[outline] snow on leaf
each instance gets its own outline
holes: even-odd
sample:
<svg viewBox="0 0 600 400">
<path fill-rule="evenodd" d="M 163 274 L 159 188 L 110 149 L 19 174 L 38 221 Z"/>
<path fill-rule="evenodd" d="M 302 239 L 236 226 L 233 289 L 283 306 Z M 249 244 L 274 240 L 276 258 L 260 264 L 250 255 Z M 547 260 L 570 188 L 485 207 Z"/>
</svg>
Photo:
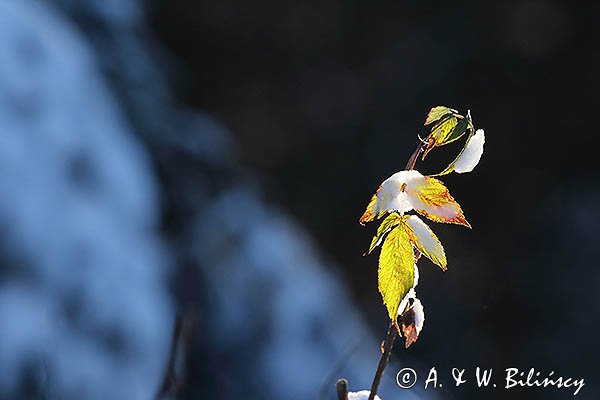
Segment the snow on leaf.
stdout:
<svg viewBox="0 0 600 400">
<path fill-rule="evenodd" d="M 391 320 L 395 322 L 399 306 L 401 301 L 414 284 L 414 258 L 413 247 L 410 241 L 406 225 L 402 224 L 390 232 L 387 236 L 383 244 L 379 259 L 378 278 L 378 287 L 388 311 Z"/>
<path fill-rule="evenodd" d="M 405 338 L 405 347 L 407 348 L 415 342 L 416 342 L 423 327 L 425 316 L 423 307 L 419 299 L 415 296 L 412 300 L 412 304 L 410 306 L 400 317 L 400 322 L 402 334 Z"/>
<path fill-rule="evenodd" d="M 417 216 L 412 215 L 407 217 L 404 221 L 408 226 L 410 228 L 409 235 L 411 241 L 419 251 L 437 265 L 443 270 L 447 270 L 447 264 L 444 249 L 440 241 L 428 226 Z"/>
<path fill-rule="evenodd" d="M 397 211 L 403 213 L 413 209 L 408 194 L 408 188 L 413 186 L 424 180 L 423 175 L 413 169 L 409 171 L 401 171 L 394 174 L 384 181 L 370 201 L 366 210 L 359 221 L 361 224 L 372 221 L 377 218 L 381 218 L 387 212 Z"/>
<path fill-rule="evenodd" d="M 398 310 L 398 316 L 400 316 L 405 313 L 408 309 L 410 300 L 416 298 L 416 293 L 414 287 L 416 287 L 416 282 L 412 289 L 411 287 L 400 303 Z M 416 268 L 416 263 L 415 266 Z"/>
<path fill-rule="evenodd" d="M 471 172 L 479 162 L 483 152 L 483 148 L 485 141 L 484 129 L 479 129 L 475 132 L 471 132 L 463 148 L 456 158 L 448 165 L 449 166 L 436 176 L 446 175 L 454 171 L 458 173 L 462 173 Z"/>
<path fill-rule="evenodd" d="M 421 331 L 423 327 L 425 319 L 424 309 L 421 302 L 416 296 L 412 307 L 414 311 L 415 317 L 414 316 L 415 327 L 417 331 L 417 336 Z"/>
<path fill-rule="evenodd" d="M 437 265 L 443 270 L 447 269 L 446 259 L 444 249 L 440 241 L 427 225 L 418 217 L 414 215 L 401 216 L 394 212 L 384 219 L 378 228 L 376 235 L 373 238 L 369 249 L 367 253 L 368 254 L 383 241 L 384 236 L 398 225 L 403 224 L 402 229 L 406 230 L 408 234 L 409 240 L 419 251 Z"/>
<path fill-rule="evenodd" d="M 415 261 L 414 270 L 414 281 L 413 288 L 417 286 L 419 281 L 419 270 L 417 266 L 417 262 L 415 262 L 419 260 L 417 260 Z"/>
<path fill-rule="evenodd" d="M 463 214 L 461 209 L 442 182 L 432 177 L 426 177 L 414 170 L 396 172 L 383 182 L 378 190 L 371 200 L 365 212 L 359 221 L 362 223 L 370 221 L 376 218 L 380 218 L 387 212 L 392 212 L 396 211 L 402 214 L 414 209 L 422 215 L 436 222 L 454 223 L 470 227 Z"/>
<path fill-rule="evenodd" d="M 459 224 L 470 228 L 471 227 L 465 218 L 460 205 L 456 202 L 442 182 L 432 177 L 424 177 L 423 181 L 418 182 L 418 184 L 411 188 L 411 195 L 412 205 L 417 212 L 431 220 L 437 222 Z"/>
<path fill-rule="evenodd" d="M 454 164 L 454 170 L 458 173 L 462 173 L 471 172 L 479 162 L 482 155 L 485 141 L 484 129 L 478 129 L 475 134 L 467 142 L 463 150 Z"/>
</svg>

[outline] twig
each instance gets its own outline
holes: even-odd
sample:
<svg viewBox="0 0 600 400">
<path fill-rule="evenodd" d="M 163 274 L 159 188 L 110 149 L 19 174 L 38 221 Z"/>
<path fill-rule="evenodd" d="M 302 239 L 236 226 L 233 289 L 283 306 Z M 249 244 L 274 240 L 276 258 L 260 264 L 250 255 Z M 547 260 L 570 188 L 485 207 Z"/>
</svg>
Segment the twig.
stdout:
<svg viewBox="0 0 600 400">
<path fill-rule="evenodd" d="M 339 379 L 336 384 L 337 392 L 338 396 L 338 400 L 348 400 L 348 394 L 347 383 L 348 383 L 346 379 Z"/>
<path fill-rule="evenodd" d="M 389 361 L 395 340 L 397 336 L 397 330 L 394 324 L 390 323 L 384 345 L 384 349 L 379 362 L 374 378 L 373 382 L 371 386 L 370 394 L 368 400 L 374 400 L 376 394 L 384 371 Z"/>
<path fill-rule="evenodd" d="M 429 139 L 429 135 L 426 139 L 420 139 L 420 143 L 419 144 L 409 159 L 407 163 L 405 169 L 407 170 L 413 170 L 419 155 L 423 150 L 427 144 Z"/>
</svg>

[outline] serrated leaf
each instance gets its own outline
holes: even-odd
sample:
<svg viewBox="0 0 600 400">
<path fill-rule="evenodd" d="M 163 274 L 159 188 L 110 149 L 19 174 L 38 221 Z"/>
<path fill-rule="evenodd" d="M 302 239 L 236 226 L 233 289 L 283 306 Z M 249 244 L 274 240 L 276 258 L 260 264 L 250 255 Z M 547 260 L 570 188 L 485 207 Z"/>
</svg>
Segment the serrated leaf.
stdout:
<svg viewBox="0 0 600 400">
<path fill-rule="evenodd" d="M 373 238 L 370 246 L 366 254 L 370 254 L 374 248 L 378 246 L 382 242 L 383 238 L 388 231 L 398 224 L 402 222 L 402 217 L 396 213 L 392 213 L 385 218 L 381 223 L 377 230 L 376 234 Z"/>
<path fill-rule="evenodd" d="M 442 182 L 434 178 L 424 176 L 415 170 L 397 172 L 384 181 L 376 193 L 372 198 L 365 212 L 359 221 L 362 223 L 370 221 L 376 218 L 381 218 L 385 213 L 397 211 L 402 214 L 414 209 L 422 215 L 436 222 L 454 223 L 470 227 L 464 216 L 460 207 L 452 197 Z"/>
<path fill-rule="evenodd" d="M 413 287 L 414 281 L 414 256 L 412 244 L 410 243 L 409 234 L 403 224 L 391 230 L 387 236 L 383 244 L 379 259 L 378 278 L 378 287 L 389 314 L 390 319 L 395 322 L 397 316 L 400 303 L 409 290 Z"/>
<path fill-rule="evenodd" d="M 425 176 L 423 181 L 419 181 L 419 183 L 412 187 L 409 195 L 415 193 L 410 197 L 414 208 L 418 213 L 435 222 L 453 223 L 465 226 L 470 228 L 471 227 L 465 218 L 460 205 L 456 202 L 442 182 L 432 177 Z"/>
<path fill-rule="evenodd" d="M 451 115 L 446 117 L 438 122 L 432 127 L 431 132 L 432 137 L 435 141 L 436 146 L 440 146 L 445 144 L 446 140 L 453 132 L 462 118 L 463 117 L 455 115 Z"/>
<path fill-rule="evenodd" d="M 432 108 L 429 112 L 424 125 L 425 126 L 437 121 L 448 115 L 455 114 L 459 112 L 446 106 L 437 106 Z"/>
<path fill-rule="evenodd" d="M 377 205 L 377 201 L 378 199 L 377 195 L 381 189 L 381 185 L 377 191 L 372 197 L 365 211 L 361 217 L 360 216 L 359 222 L 362 226 L 366 223 L 364 222 L 370 222 L 374 220 L 377 216 L 378 213 L 375 210 Z"/>
<path fill-rule="evenodd" d="M 388 210 L 379 206 L 382 202 L 380 198 L 381 194 L 380 193 L 383 185 L 382 183 L 375 193 L 372 197 L 365 211 L 359 220 L 359 224 L 363 225 L 367 222 L 371 222 L 375 219 L 381 218 Z M 389 197 L 387 193 L 383 193 L 384 197 Z"/>
<path fill-rule="evenodd" d="M 444 249 L 440 241 L 430 228 L 417 216 L 413 215 L 407 215 L 401 216 L 394 212 L 384 219 L 378 228 L 376 235 L 372 239 L 371 244 L 367 253 L 368 254 L 383 241 L 384 236 L 396 226 L 402 224 L 402 229 L 406 230 L 408 234 L 409 240 L 419 251 L 437 265 L 443 270 L 447 270 L 447 263 Z"/>
<path fill-rule="evenodd" d="M 445 271 L 447 268 L 447 262 L 444 249 L 440 241 L 429 227 L 418 217 L 414 215 L 407 216 L 403 221 L 409 228 L 409 235 L 411 243 L 425 256 Z"/>
<path fill-rule="evenodd" d="M 472 131 L 472 123 L 471 119 L 470 112 L 468 112 L 466 117 L 459 116 L 457 125 L 455 127 L 447 136 L 443 138 L 443 143 L 438 145 L 445 145 L 453 142 L 457 140 L 463 136 L 463 135 L 469 131 Z"/>
<path fill-rule="evenodd" d="M 438 147 L 444 144 L 444 138 L 450 135 L 457 125 L 458 123 L 458 117 L 452 114 L 442 118 L 440 121 L 439 121 L 434 124 L 429 135 L 425 149 L 422 156 L 423 161 L 427 155 L 433 148 Z"/>
</svg>

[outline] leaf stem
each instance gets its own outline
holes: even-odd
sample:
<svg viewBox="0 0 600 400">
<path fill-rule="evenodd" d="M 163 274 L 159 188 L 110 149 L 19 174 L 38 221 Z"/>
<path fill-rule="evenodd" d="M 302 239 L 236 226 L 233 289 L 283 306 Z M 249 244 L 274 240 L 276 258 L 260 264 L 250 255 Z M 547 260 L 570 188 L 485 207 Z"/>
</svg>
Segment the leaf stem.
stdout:
<svg viewBox="0 0 600 400">
<path fill-rule="evenodd" d="M 420 153 L 422 152 L 428 141 L 429 137 L 426 138 L 428 139 L 422 140 L 420 138 L 420 142 L 419 144 L 409 159 L 407 163 L 405 168 L 406 170 L 410 170 L 414 169 L 417 160 Z"/>
</svg>

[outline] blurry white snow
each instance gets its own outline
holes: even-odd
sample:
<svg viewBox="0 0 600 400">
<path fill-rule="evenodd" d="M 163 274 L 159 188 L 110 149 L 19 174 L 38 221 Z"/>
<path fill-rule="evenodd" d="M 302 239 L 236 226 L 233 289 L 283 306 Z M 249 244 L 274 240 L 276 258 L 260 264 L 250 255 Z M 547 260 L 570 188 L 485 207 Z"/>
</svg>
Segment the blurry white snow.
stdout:
<svg viewBox="0 0 600 400">
<path fill-rule="evenodd" d="M 172 311 L 163 276 L 166 261 L 162 246 L 153 233 L 159 212 L 154 181 L 147 158 L 126 125 L 95 66 L 92 54 L 78 32 L 46 3 L 32 0 L 0 1 L 0 191 L 0 213 L 3 253 L 9 257 L 3 264 L 14 263 L 16 273 L 0 285 L 0 397 L 7 397 L 16 388 L 26 368 L 42 365 L 49 377 L 44 384 L 53 398 L 68 398 L 142 400 L 151 398 L 159 382 L 168 348 Z"/>
</svg>

